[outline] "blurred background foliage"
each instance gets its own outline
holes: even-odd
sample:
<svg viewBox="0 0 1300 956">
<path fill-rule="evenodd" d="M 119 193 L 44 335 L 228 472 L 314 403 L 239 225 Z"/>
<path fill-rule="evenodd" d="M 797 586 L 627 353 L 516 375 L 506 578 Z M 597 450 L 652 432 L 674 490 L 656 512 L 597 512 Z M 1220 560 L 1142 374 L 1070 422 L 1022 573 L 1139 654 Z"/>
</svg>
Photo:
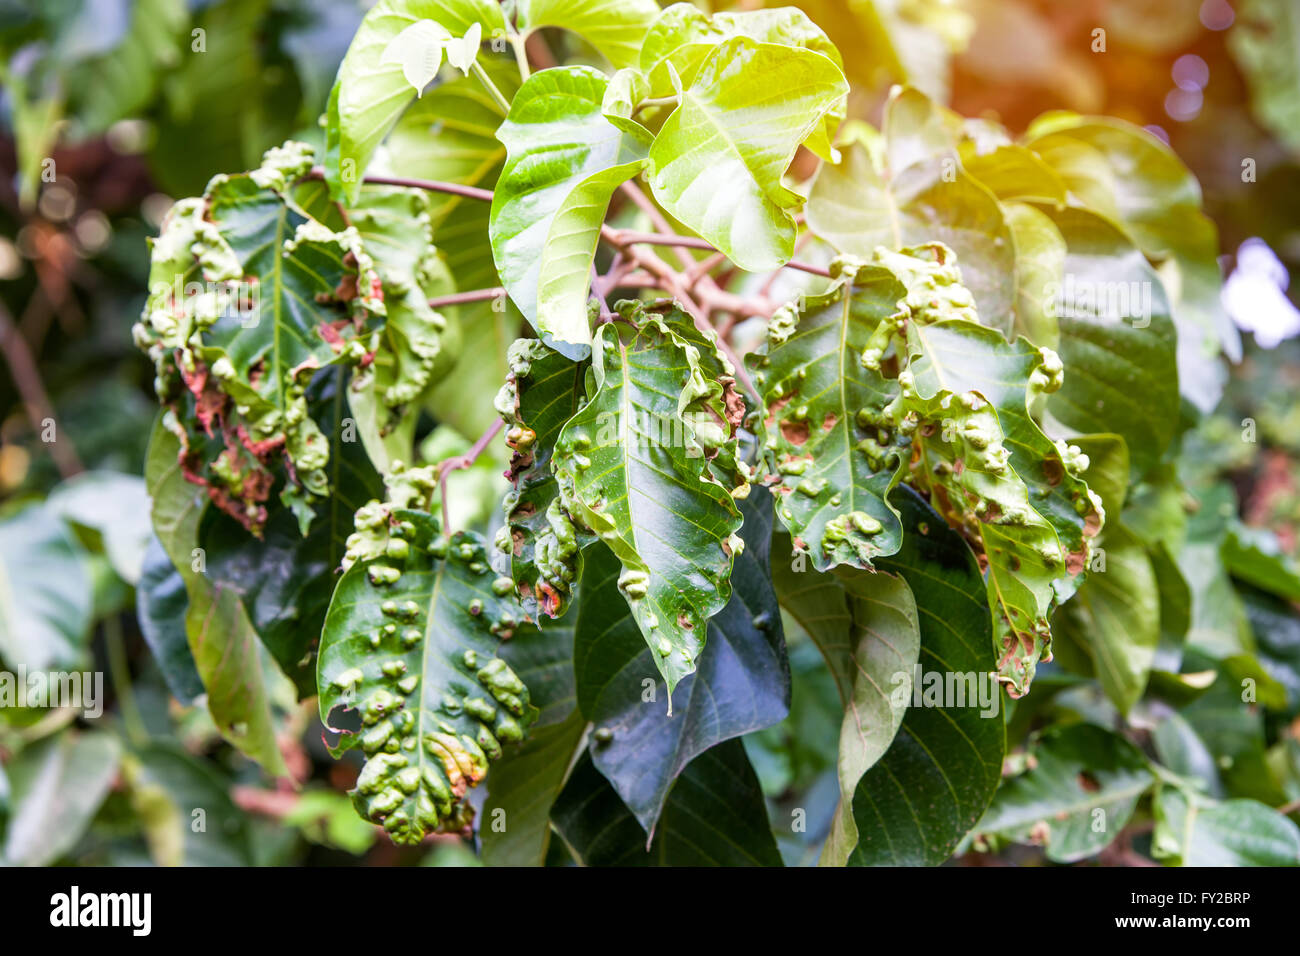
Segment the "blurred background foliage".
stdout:
<svg viewBox="0 0 1300 956">
<path fill-rule="evenodd" d="M 137 608 L 135 593 L 153 543 L 141 474 L 155 406 L 149 363 L 131 344 L 130 329 L 144 303 L 150 237 L 174 199 L 199 193 L 211 175 L 253 167 L 264 150 L 290 137 L 321 143 L 319 117 L 337 66 L 367 5 L 359 0 L 0 0 L 0 660 L 7 669 L 77 668 L 104 673 L 104 714 L 90 720 L 74 709 L 0 707 L 0 860 L 11 863 L 474 864 L 472 848 L 453 837 L 410 850 L 393 847 L 353 813 L 346 796 L 357 767 L 327 759 L 313 701 L 298 702 L 292 686 L 267 662 L 279 746 L 290 777 L 275 782 L 218 735 L 194 686 L 168 685 L 155 661 L 169 650 L 160 622 L 185 612 L 183 591 L 169 607 Z M 1167 140 L 1197 175 L 1220 236 L 1230 312 L 1251 335 L 1218 412 L 1185 439 L 1183 457 L 1197 472 L 1187 484 L 1230 479 L 1219 510 L 1204 507 L 1206 579 L 1189 585 L 1214 591 L 1230 573 L 1244 599 L 1225 602 L 1223 627 L 1249 627 L 1270 658 L 1290 663 L 1272 670 L 1284 706 L 1223 713 L 1210 692 L 1177 720 L 1194 725 L 1210 762 L 1211 790 L 1279 803 L 1300 798 L 1300 721 L 1295 721 L 1300 632 L 1276 582 L 1252 581 L 1251 549 L 1297 557 L 1300 503 L 1295 464 L 1300 453 L 1300 316 L 1287 293 L 1287 278 L 1300 265 L 1300 5 L 1281 0 L 796 0 L 844 51 L 854 90 L 850 113 L 876 122 L 890 83 L 912 82 L 967 116 L 993 116 L 1018 133 L 1038 113 L 1057 108 L 1126 118 Z M 795 689 L 791 719 L 746 741 L 778 820 L 796 806 L 808 809 L 808 833 L 784 838 L 787 863 L 811 863 L 837 800 L 834 766 L 839 719 L 837 697 L 811 644 L 790 647 Z M 1056 712 L 1108 720 L 1093 689 L 1050 676 L 1011 716 L 1012 743 Z M 978 845 L 964 862 L 1035 861 L 1041 850 Z M 426 441 L 451 448 L 463 439 L 439 430 Z M 1126 862 L 1118 845 L 1108 862 Z"/>
</svg>

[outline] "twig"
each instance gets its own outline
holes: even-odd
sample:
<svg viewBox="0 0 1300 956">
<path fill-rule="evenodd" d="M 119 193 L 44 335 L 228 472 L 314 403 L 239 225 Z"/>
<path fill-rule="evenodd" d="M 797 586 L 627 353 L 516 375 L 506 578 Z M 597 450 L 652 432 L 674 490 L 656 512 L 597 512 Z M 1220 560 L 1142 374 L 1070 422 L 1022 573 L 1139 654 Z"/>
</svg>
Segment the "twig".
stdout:
<svg viewBox="0 0 1300 956">
<path fill-rule="evenodd" d="M 469 303 L 496 299 L 506 295 L 506 289 L 499 287 L 492 287 L 483 289 L 466 291 L 428 299 L 428 305 L 434 309 Z"/>
<path fill-rule="evenodd" d="M 367 175 L 363 181 L 368 184 L 415 188 L 456 195 L 491 203 L 493 196 L 492 191 L 464 185 L 439 181 L 396 177 L 375 176 Z M 315 166 L 310 170 L 305 178 L 313 180 L 323 180 L 325 176 L 323 167 Z"/>
<path fill-rule="evenodd" d="M 444 537 L 450 537 L 449 513 L 447 499 L 446 481 L 449 474 L 454 471 L 470 468 L 502 428 L 505 423 L 498 417 L 479 438 L 465 455 L 452 457 L 444 460 L 437 467 L 440 500 L 442 512 Z"/>
<path fill-rule="evenodd" d="M 472 71 L 488 92 L 501 108 L 504 114 L 509 114 L 511 103 L 500 91 L 477 60 L 471 64 Z"/>
<path fill-rule="evenodd" d="M 35 362 L 26 342 L 18 332 L 6 307 L 0 303 L 0 349 L 6 360 L 34 431 L 39 438 L 46 420 L 54 421 L 53 410 Z M 84 469 L 74 449 L 68 442 L 59 440 L 57 434 L 54 441 L 46 443 L 61 475 L 65 478 L 81 473 Z"/>
</svg>

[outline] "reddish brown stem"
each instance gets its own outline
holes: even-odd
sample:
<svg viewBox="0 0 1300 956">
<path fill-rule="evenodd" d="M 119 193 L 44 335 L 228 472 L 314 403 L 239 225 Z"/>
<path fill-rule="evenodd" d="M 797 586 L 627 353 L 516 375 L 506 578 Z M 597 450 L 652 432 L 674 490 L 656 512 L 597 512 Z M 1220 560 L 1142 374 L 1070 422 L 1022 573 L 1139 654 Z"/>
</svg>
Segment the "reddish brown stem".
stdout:
<svg viewBox="0 0 1300 956">
<path fill-rule="evenodd" d="M 0 304 L 0 349 L 6 360 L 34 431 L 39 438 L 47 420 L 54 421 L 54 413 L 35 362 L 26 342 L 18 331 L 7 308 Z M 85 470 L 74 449 L 67 441 L 59 441 L 56 433 L 56 440 L 47 443 L 58 470 L 65 479 Z"/>
</svg>

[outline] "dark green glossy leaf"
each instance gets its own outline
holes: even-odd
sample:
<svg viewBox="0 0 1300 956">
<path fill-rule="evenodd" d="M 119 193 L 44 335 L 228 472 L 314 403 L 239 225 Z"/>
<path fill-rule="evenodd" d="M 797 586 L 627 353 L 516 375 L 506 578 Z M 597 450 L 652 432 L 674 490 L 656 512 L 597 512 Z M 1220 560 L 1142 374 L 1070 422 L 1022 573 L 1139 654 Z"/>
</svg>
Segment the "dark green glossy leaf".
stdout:
<svg viewBox="0 0 1300 956">
<path fill-rule="evenodd" d="M 902 488 L 892 496 L 906 530 L 900 552 L 879 562 L 882 569 L 903 576 L 914 596 L 921 634 L 922 707 L 915 704 L 915 692 L 891 747 L 860 781 L 851 803 L 860 841 L 848 860 L 851 865 L 936 865 L 944 861 L 981 817 L 1000 782 L 1005 745 L 1004 721 L 999 688 L 989 676 L 994 667 L 990 617 L 985 586 L 970 548 L 915 494 Z M 938 707 L 925 703 L 926 682 L 940 679 L 962 693 Z"/>
<path fill-rule="evenodd" d="M 185 579 L 176 568 L 155 535 L 146 551 L 143 571 L 137 590 L 136 612 L 141 632 L 172 694 L 183 704 L 188 704 L 205 691 L 189 647 L 186 629 L 186 620 L 189 600 Z"/>
<path fill-rule="evenodd" d="M 740 740 L 721 743 L 695 758 L 677 779 L 667 801 L 653 840 L 647 848 L 645 833 L 588 756 L 579 761 L 552 812 L 552 820 L 566 844 L 582 864 L 590 866 L 781 866 L 781 859 L 768 823 L 762 793 Z"/>
<path fill-rule="evenodd" d="M 589 753 L 597 769 L 606 777 L 648 834 L 652 834 L 673 782 L 696 756 L 723 741 L 775 724 L 788 714 L 790 689 L 779 610 L 770 581 L 767 553 L 772 524 L 770 498 L 756 491 L 742 504 L 744 549 L 737 555 L 731 575 L 732 594 L 729 603 L 708 622 L 708 639 L 697 670 L 676 685 L 672 716 L 665 715 L 666 686 L 656 673 L 655 653 L 648 648 L 618 587 L 619 563 L 601 543 L 587 550 L 575 622 L 574 660 L 579 706 L 596 731 Z"/>
</svg>

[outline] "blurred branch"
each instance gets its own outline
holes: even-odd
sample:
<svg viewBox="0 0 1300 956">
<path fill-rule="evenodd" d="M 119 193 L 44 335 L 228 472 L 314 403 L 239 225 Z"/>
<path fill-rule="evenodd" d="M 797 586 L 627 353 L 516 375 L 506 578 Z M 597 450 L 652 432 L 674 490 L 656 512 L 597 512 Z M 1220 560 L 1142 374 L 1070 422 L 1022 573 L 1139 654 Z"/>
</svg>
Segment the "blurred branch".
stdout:
<svg viewBox="0 0 1300 956">
<path fill-rule="evenodd" d="M 54 413 L 34 359 L 25 340 L 18 331 L 7 308 L 0 302 L 0 349 L 8 365 L 34 431 L 39 439 L 47 421 L 54 422 Z M 45 442 L 62 476 L 67 478 L 84 470 L 74 448 L 67 441 L 59 441 L 56 432 L 55 441 Z"/>
</svg>

